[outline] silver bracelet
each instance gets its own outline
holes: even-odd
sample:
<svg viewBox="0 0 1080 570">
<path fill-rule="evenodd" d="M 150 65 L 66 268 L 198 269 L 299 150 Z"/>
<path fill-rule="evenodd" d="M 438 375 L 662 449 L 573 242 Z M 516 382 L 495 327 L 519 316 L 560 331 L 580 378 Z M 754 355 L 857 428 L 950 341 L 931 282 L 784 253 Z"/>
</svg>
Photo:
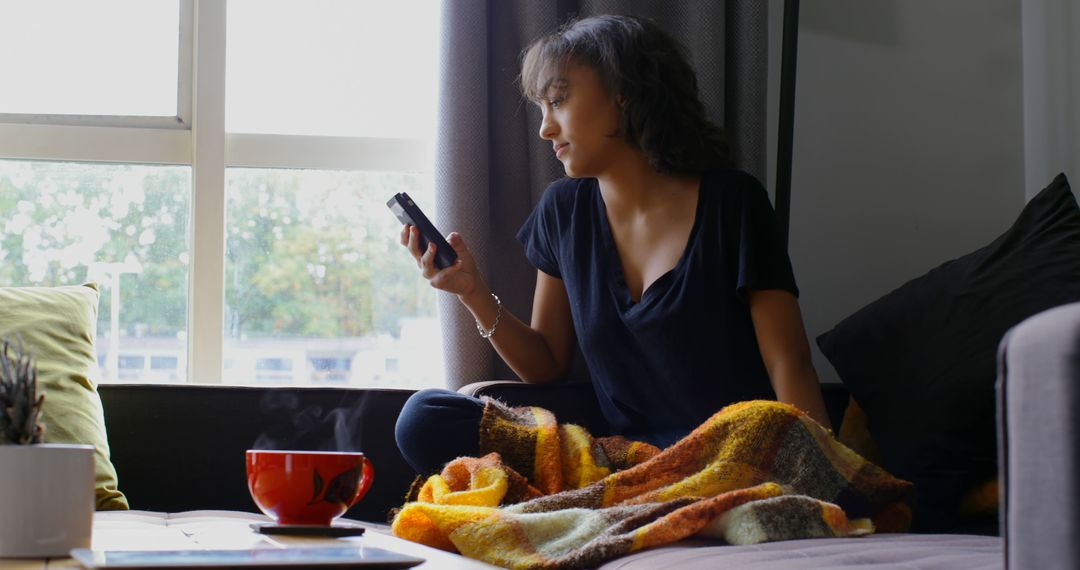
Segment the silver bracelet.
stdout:
<svg viewBox="0 0 1080 570">
<path fill-rule="evenodd" d="M 476 320 L 476 327 L 481 337 L 487 339 L 495 334 L 502 312 L 502 305 L 498 296 L 493 293 L 491 295 L 497 305 L 497 313 L 495 321 L 490 330 L 485 330 L 479 321 L 480 320 Z"/>
</svg>

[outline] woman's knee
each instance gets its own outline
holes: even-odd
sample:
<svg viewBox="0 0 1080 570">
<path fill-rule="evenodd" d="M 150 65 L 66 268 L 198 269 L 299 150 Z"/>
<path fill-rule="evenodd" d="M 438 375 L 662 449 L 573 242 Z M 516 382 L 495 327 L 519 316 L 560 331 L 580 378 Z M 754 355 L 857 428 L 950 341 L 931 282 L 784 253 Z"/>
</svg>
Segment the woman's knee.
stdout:
<svg viewBox="0 0 1080 570">
<path fill-rule="evenodd" d="M 407 461 L 419 471 L 433 471 L 447 461 L 461 455 L 474 455 L 478 450 L 478 432 L 484 404 L 479 400 L 447 389 L 426 389 L 415 393 L 404 405 L 395 426 L 395 438 L 399 449 Z"/>
<path fill-rule="evenodd" d="M 441 404 L 452 400 L 454 393 L 448 390 L 440 389 L 425 389 L 414 393 L 405 403 L 396 422 L 395 435 L 400 440 L 402 436 L 408 436 L 413 432 L 431 426 L 437 425 L 439 417 L 446 406 Z"/>
</svg>

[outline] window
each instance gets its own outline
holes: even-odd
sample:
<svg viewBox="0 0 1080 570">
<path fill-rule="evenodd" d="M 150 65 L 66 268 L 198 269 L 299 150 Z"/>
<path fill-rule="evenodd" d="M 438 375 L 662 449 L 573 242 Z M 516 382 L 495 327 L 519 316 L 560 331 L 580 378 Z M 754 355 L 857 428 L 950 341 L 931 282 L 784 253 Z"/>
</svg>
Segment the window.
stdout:
<svg viewBox="0 0 1080 570">
<path fill-rule="evenodd" d="M 275 383 L 290 383 L 294 381 L 293 366 L 293 362 L 291 358 L 273 357 L 267 358 L 255 358 L 256 381 L 264 383 L 268 382 Z"/>
<path fill-rule="evenodd" d="M 173 356 L 151 356 L 150 367 L 153 370 L 174 370 L 178 368 L 178 358 Z"/>
<path fill-rule="evenodd" d="M 396 246 L 398 223 L 385 206 L 386 199 L 394 190 L 426 195 L 427 182 L 422 176 L 396 173 L 249 169 L 230 169 L 227 175 L 226 304 L 226 358 L 262 346 L 269 354 L 300 343 L 312 356 L 348 346 L 366 354 L 381 347 L 367 339 L 386 338 L 383 349 L 395 350 L 407 320 L 426 319 L 434 329 L 434 298 L 429 288 L 418 281 L 413 260 Z M 351 383 L 370 386 L 383 385 L 380 376 L 360 367 L 348 378 Z M 309 379 L 316 382 L 345 377 L 313 372 Z M 430 374 L 416 378 L 417 385 L 433 385 L 438 378 Z"/>
<path fill-rule="evenodd" d="M 175 351 L 158 347 L 152 347 L 149 351 L 149 369 L 144 371 L 137 380 L 144 382 L 169 383 L 177 383 L 185 380 L 184 368 L 179 357 L 175 355 Z M 140 344 L 138 339 L 128 344 Z M 162 355 L 161 352 L 168 352 Z"/>
<path fill-rule="evenodd" d="M 96 346 L 100 357 L 102 379 L 116 381 L 118 369 L 140 369 L 144 366 L 118 361 L 120 351 L 162 339 L 181 358 L 185 357 L 184 338 L 187 308 L 188 260 L 188 235 L 190 168 L 183 167 L 0 160 L 0 283 L 51 286 L 96 281 L 102 290 L 98 311 Z M 127 379 L 138 379 L 138 374 L 129 371 Z"/>
<path fill-rule="evenodd" d="M 325 372 L 343 371 L 348 373 L 351 365 L 351 358 L 347 357 L 314 357 L 310 359 L 311 365 L 316 371 Z"/>
<path fill-rule="evenodd" d="M 256 369 L 262 371 L 292 371 L 292 362 L 290 359 L 280 358 L 261 358 L 256 361 Z"/>
<path fill-rule="evenodd" d="M 142 356 L 137 356 L 125 355 L 118 358 L 119 365 L 118 367 L 122 370 L 142 370 L 145 364 L 145 358 Z"/>
<path fill-rule="evenodd" d="M 8 0 L 0 8 L 0 67 L 3 71 L 5 88 L 0 90 L 0 113 L 37 114 L 171 116 L 176 114 L 179 70 L 179 2 L 175 0 L 111 0 L 107 2 L 87 2 L 83 0 Z"/>
<path fill-rule="evenodd" d="M 59 285 L 96 281 L 101 291 L 97 342 L 100 381 L 334 384 L 425 388 L 442 384 L 441 356 L 428 343 L 437 329 L 434 292 L 420 279 L 410 258 L 396 244 L 399 226 L 384 204 L 393 192 L 406 191 L 432 211 L 431 155 L 436 99 L 439 0 L 376 3 L 345 0 L 236 0 L 200 3 L 197 15 L 192 0 L 117 0 L 105 3 L 52 0 L 12 0 L 0 4 L 0 66 L 6 77 L 0 96 L 0 285 Z M 390 359 L 425 363 L 388 374 L 383 363 Z"/>
<path fill-rule="evenodd" d="M 312 370 L 312 382 L 317 383 L 323 383 L 340 384 L 349 382 L 352 363 L 353 354 L 344 354 L 337 356 L 317 356 L 309 358 L 309 363 Z"/>
<path fill-rule="evenodd" d="M 435 119 L 432 95 L 436 89 L 437 2 L 412 0 L 386 2 L 229 0 L 226 131 L 236 133 L 258 133 L 422 139 L 429 136 Z"/>
</svg>

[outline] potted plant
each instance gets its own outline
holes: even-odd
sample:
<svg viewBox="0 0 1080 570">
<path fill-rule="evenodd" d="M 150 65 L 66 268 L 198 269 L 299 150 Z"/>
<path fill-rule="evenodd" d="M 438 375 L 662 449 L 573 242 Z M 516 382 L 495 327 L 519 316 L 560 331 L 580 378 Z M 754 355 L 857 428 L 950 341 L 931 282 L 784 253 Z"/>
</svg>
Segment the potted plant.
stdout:
<svg viewBox="0 0 1080 570">
<path fill-rule="evenodd" d="M 44 427 L 40 419 L 45 395 L 38 393 L 37 368 L 31 356 L 20 343 L 16 347 L 5 337 L 0 344 L 0 558 L 66 557 L 72 548 L 89 547 L 94 506 L 94 446 L 44 443 Z"/>
</svg>

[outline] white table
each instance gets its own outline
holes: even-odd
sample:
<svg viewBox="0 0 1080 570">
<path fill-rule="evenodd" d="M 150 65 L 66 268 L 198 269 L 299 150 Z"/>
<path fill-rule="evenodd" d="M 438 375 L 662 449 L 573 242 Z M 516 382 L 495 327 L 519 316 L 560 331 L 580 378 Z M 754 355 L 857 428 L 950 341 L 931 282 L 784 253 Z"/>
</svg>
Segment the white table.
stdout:
<svg viewBox="0 0 1080 570">
<path fill-rule="evenodd" d="M 255 532 L 248 526 L 253 522 L 267 522 L 269 518 L 258 514 L 229 511 L 192 511 L 174 514 L 143 511 L 95 512 L 93 527 L 92 548 L 100 550 L 176 550 L 282 548 L 301 546 L 339 546 L 359 541 L 363 544 L 426 559 L 425 563 L 415 567 L 421 569 L 452 569 L 469 570 L 492 569 L 497 567 L 393 537 L 385 525 L 358 523 L 368 528 L 363 536 L 337 538 L 266 535 Z M 70 558 L 44 560 L 0 559 L 0 570 L 81 570 L 81 566 Z"/>
</svg>

